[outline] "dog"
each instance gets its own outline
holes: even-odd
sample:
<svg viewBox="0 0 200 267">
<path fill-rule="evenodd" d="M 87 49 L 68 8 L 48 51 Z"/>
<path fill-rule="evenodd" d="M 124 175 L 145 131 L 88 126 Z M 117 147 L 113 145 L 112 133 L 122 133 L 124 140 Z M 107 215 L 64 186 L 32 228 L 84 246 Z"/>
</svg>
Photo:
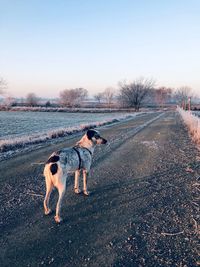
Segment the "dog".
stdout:
<svg viewBox="0 0 200 267">
<path fill-rule="evenodd" d="M 87 188 L 87 176 L 90 170 L 93 155 L 94 151 L 96 145 L 105 144 L 107 143 L 107 140 L 100 136 L 99 132 L 93 129 L 89 129 L 83 137 L 76 144 L 76 146 L 69 148 L 64 148 L 52 154 L 47 161 L 45 165 L 44 172 L 45 179 L 46 185 L 46 193 L 44 201 L 44 211 L 45 215 L 51 214 L 51 210 L 49 207 L 49 201 L 52 190 L 55 186 L 57 188 L 59 195 L 56 207 L 56 214 L 54 218 L 57 223 L 61 223 L 62 219 L 60 215 L 61 211 L 61 206 L 63 197 L 65 193 L 66 187 L 66 182 L 67 176 L 69 172 L 75 172 L 74 192 L 78 194 L 81 192 L 79 188 L 79 180 L 80 172 L 83 171 L 83 194 L 87 196 L 89 195 Z"/>
</svg>

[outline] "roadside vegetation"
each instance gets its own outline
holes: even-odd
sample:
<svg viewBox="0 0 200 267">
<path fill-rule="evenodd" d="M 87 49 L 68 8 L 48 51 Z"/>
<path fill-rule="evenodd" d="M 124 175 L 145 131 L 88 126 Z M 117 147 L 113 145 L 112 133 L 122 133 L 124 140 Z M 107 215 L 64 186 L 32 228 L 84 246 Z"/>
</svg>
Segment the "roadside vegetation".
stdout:
<svg viewBox="0 0 200 267">
<path fill-rule="evenodd" d="M 186 125 L 193 140 L 198 146 L 199 150 L 200 148 L 200 118 L 196 116 L 189 111 L 186 111 L 182 108 L 178 107 L 177 109 L 183 120 Z"/>
</svg>

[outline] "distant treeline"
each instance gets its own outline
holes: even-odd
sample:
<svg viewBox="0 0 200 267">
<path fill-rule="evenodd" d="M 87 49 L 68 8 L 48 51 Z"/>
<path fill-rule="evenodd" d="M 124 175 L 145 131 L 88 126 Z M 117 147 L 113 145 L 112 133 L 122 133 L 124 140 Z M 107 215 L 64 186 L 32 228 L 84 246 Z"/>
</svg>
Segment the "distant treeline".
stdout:
<svg viewBox="0 0 200 267">
<path fill-rule="evenodd" d="M 81 112 L 83 112 L 82 108 L 104 109 L 104 113 L 108 109 L 134 109 L 135 111 L 139 111 L 141 107 L 164 108 L 174 105 L 178 105 L 185 109 L 199 108 L 194 104 L 195 96 L 189 86 L 183 86 L 177 89 L 163 87 L 155 88 L 155 82 L 150 79 L 141 78 L 130 82 L 120 82 L 117 90 L 111 87 L 106 88 L 105 90 L 94 95 L 92 99 L 88 100 L 88 90 L 83 88 L 66 89 L 60 92 L 59 98 L 55 99 L 42 99 L 34 93 L 27 94 L 26 98 L 19 99 L 17 100 L 11 97 L 4 97 L 4 100 L 0 103 L 1 109 L 9 109 L 12 107 L 25 107 L 24 111 L 29 107 L 40 108 L 43 112 L 42 108 L 47 108 L 43 111 L 50 111 L 54 110 L 61 111 L 66 111 L 70 112 L 73 108 L 73 112 L 81 108 Z"/>
</svg>

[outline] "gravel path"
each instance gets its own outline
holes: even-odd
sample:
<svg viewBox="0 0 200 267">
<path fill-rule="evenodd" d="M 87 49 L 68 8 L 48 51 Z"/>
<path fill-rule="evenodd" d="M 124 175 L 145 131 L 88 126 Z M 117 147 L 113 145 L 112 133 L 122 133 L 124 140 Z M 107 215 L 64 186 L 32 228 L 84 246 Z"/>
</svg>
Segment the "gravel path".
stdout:
<svg viewBox="0 0 200 267">
<path fill-rule="evenodd" d="M 0 163 L 1 174 L 0 179 L 0 215 L 1 240 L 0 245 L 0 258 L 1 266 L 122 266 L 196 266 L 200 264 L 198 260 L 199 208 L 200 203 L 199 198 L 200 157 L 198 152 L 192 143 L 177 113 L 168 112 L 164 114 L 146 114 L 129 121 L 102 128 L 101 132 L 109 141 L 109 145 L 98 147 L 95 154 L 89 187 L 92 192 L 91 197 L 78 196 L 73 193 L 73 176 L 69 177 L 67 191 L 63 205 L 63 216 L 65 220 L 61 225 L 54 224 L 53 215 L 45 218 L 42 206 L 44 191 L 44 180 L 41 173 L 44 166 L 35 163 L 44 162 L 52 151 L 64 146 L 72 145 L 79 139 L 78 135 L 61 143 L 43 148 Z M 53 191 L 52 205 L 54 209 L 57 196 L 57 192 Z"/>
</svg>

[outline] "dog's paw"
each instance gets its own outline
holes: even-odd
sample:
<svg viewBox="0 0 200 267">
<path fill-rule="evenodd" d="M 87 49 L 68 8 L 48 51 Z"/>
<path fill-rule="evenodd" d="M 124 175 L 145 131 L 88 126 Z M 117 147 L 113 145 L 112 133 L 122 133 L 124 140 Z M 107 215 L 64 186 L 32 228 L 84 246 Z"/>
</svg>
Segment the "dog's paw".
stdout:
<svg viewBox="0 0 200 267">
<path fill-rule="evenodd" d="M 83 194 L 86 196 L 89 196 L 90 194 L 90 192 L 86 190 L 83 190 Z"/>
<path fill-rule="evenodd" d="M 58 223 L 62 222 L 63 220 L 60 216 L 56 215 L 55 217 L 54 215 L 55 222 Z"/>
<path fill-rule="evenodd" d="M 52 210 L 50 209 L 48 209 L 44 211 L 45 215 L 47 215 L 51 214 Z"/>
<path fill-rule="evenodd" d="M 74 188 L 74 192 L 77 194 L 80 194 L 81 192 L 82 191 L 78 188 Z"/>
</svg>

